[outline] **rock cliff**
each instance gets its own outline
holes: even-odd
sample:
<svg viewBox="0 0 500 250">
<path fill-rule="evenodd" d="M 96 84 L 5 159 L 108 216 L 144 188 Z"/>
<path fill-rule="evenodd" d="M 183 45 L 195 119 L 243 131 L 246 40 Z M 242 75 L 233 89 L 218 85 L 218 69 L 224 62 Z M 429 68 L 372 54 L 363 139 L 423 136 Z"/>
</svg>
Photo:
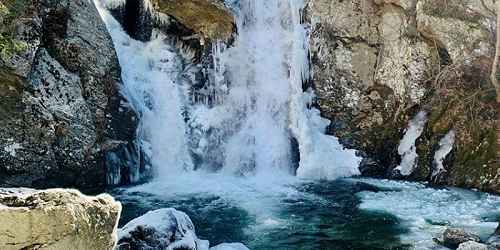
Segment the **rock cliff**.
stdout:
<svg viewBox="0 0 500 250">
<path fill-rule="evenodd" d="M 311 23 L 311 54 L 314 76 L 313 82 L 318 98 L 318 103 L 323 115 L 332 121 L 329 132 L 338 136 L 346 146 L 357 148 L 366 158 L 361 169 L 364 175 L 431 181 L 435 183 L 477 188 L 488 191 L 500 193 L 500 150 L 498 126 L 500 107 L 495 102 L 495 92 L 488 79 L 494 52 L 494 28 L 495 19 L 493 2 L 489 0 L 482 1 L 391 0 L 356 0 L 352 1 L 330 0 L 309 0 L 307 6 L 305 18 Z M 397 148 L 408 123 L 419 111 L 426 111 L 429 118 L 422 135 L 417 141 L 418 165 L 409 176 L 403 176 L 393 169 L 402 161 Z M 450 130 L 454 130 L 456 139 L 452 151 L 446 158 L 444 171 L 432 175 L 436 169 L 435 154 L 439 147 L 439 142 Z"/>
<path fill-rule="evenodd" d="M 1 30 L 0 87 L 0 186 L 21 186 L 42 188 L 60 186 L 90 189 L 102 189 L 106 184 L 107 167 L 126 167 L 134 162 L 135 149 L 133 143 L 136 125 L 134 113 L 119 92 L 121 82 L 119 65 L 111 39 L 92 1 L 81 0 L 73 1 L 39 1 L 7 0 L 0 5 L 2 26 Z"/>
</svg>

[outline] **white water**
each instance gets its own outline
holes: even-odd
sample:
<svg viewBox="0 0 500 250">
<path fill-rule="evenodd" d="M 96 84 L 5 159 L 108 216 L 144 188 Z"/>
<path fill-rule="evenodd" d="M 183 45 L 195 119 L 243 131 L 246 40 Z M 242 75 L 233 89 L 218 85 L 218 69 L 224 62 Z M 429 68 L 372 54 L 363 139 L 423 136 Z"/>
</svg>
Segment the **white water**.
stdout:
<svg viewBox="0 0 500 250">
<path fill-rule="evenodd" d="M 388 212 L 398 217 L 401 221 L 402 225 L 409 229 L 408 233 L 401 235 L 401 241 L 406 244 L 410 244 L 416 249 L 434 249 L 438 247 L 431 238 L 439 238 L 447 227 L 459 227 L 484 237 L 489 237 L 499 224 L 495 222 L 487 222 L 486 217 L 498 215 L 500 211 L 500 197 L 476 192 L 453 188 L 445 189 L 438 189 L 428 188 L 424 184 L 386 180 L 363 179 L 360 181 L 391 190 L 386 192 L 362 192 L 357 194 L 361 199 L 360 209 L 374 211 L 381 211 Z M 490 217 L 489 221 L 496 221 Z"/>
<path fill-rule="evenodd" d="M 238 30 L 238 38 L 233 47 L 213 50 L 217 66 L 216 75 L 225 75 L 226 79 L 219 78 L 215 87 L 224 91 L 230 81 L 229 91 L 222 98 L 222 103 L 208 110 L 202 109 L 206 116 L 217 117 L 223 121 L 215 122 L 215 126 L 225 131 L 223 150 L 224 154 L 223 168 L 225 172 L 244 174 L 248 172 L 262 172 L 270 174 L 280 169 L 289 171 L 292 157 L 291 139 L 295 138 L 299 143 L 300 161 L 297 175 L 301 177 L 314 178 L 334 178 L 354 175 L 359 173 L 357 167 L 360 161 L 353 150 L 347 150 L 342 147 L 336 138 L 324 135 L 328 122 L 320 117 L 318 110 L 309 107 L 313 98 L 312 92 L 303 92 L 302 82 L 309 80 L 308 55 L 308 32 L 300 22 L 303 2 L 299 0 L 279 1 L 249 0 L 227 2 L 235 11 Z"/>
<path fill-rule="evenodd" d="M 409 122 L 408 127 L 403 138 L 400 143 L 398 148 L 398 152 L 402 159 L 401 163 L 395 170 L 399 170 L 400 174 L 404 176 L 410 175 L 413 171 L 417 164 L 418 156 L 416 149 L 416 140 L 420 137 L 424 130 L 425 125 L 427 122 L 427 114 L 425 111 L 421 111 Z"/>
<path fill-rule="evenodd" d="M 170 166 L 167 168 L 155 167 L 158 176 L 178 173 L 182 171 L 192 169 L 193 165 L 187 148 L 186 127 L 182 113 L 186 90 L 182 83 L 182 75 L 187 69 L 181 67 L 183 60 L 178 54 L 174 47 L 168 44 L 166 37 L 157 32 L 151 41 L 145 43 L 131 39 L 124 31 L 118 22 L 96 2 L 99 11 L 113 39 L 122 70 L 123 87 L 122 91 L 134 108 L 140 115 L 140 127 L 138 131 L 139 142 L 150 158 L 152 166 Z M 133 180 L 139 179 L 139 172 L 132 173 Z"/>
<path fill-rule="evenodd" d="M 294 173 L 292 139 L 297 141 L 300 160 L 296 175 L 306 178 L 331 179 L 359 174 L 358 167 L 360 160 L 353 150 L 344 149 L 336 138 L 324 134 L 329 122 L 321 117 L 318 110 L 310 107 L 314 98 L 311 90 L 303 92 L 302 82 L 309 80 L 308 53 L 308 31 L 301 23 L 302 0 L 275 1 L 257 0 L 227 1 L 235 14 L 238 31 L 238 36 L 233 46 L 229 47 L 220 42 L 213 45 L 213 68 L 209 73 L 209 81 L 203 89 L 190 92 L 188 84 L 182 78 L 189 69 L 184 66 L 187 59 L 159 33 L 155 35 L 152 41 L 144 43 L 131 39 L 107 11 L 100 8 L 100 12 L 113 38 L 123 71 L 124 93 L 141 116 L 141 124 L 139 135 L 143 149 L 147 152 L 158 179 L 195 169 L 218 170 L 228 174 L 247 175 L 281 175 Z M 191 153 L 201 160 L 193 163 Z M 106 0 L 106 6 L 120 4 Z"/>
</svg>

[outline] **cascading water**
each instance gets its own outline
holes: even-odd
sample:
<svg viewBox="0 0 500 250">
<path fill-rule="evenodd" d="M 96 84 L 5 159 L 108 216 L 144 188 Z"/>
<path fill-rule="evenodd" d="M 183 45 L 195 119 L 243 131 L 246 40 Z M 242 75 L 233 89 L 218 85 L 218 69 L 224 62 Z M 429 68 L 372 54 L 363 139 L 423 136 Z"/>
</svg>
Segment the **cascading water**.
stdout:
<svg viewBox="0 0 500 250">
<path fill-rule="evenodd" d="M 186 212 L 195 222 L 198 234 L 216 244 L 225 241 L 242 241 L 252 249 L 346 249 L 359 246 L 366 249 L 405 249 L 410 245 L 432 250 L 436 246 L 431 239 L 447 225 L 459 225 L 464 222 L 483 236 L 492 232 L 498 223 L 484 222 L 490 211 L 499 211 L 500 199 L 486 195 L 464 194 L 459 191 L 430 189 L 422 185 L 365 179 L 328 181 L 309 181 L 309 179 L 333 178 L 358 174 L 359 159 L 353 150 L 345 150 L 336 138 L 323 134 L 329 122 L 321 117 L 318 110 L 312 107 L 314 95 L 310 89 L 304 91 L 303 83 L 309 81 L 308 52 L 308 30 L 301 22 L 302 0 L 229 0 L 225 3 L 234 11 L 238 32 L 235 42 L 230 47 L 221 42 L 212 44 L 212 61 L 209 65 L 193 63 L 193 56 L 156 30 L 150 42 L 140 42 L 130 38 L 115 19 L 100 4 L 113 8 L 124 4 L 124 0 L 95 0 L 101 14 L 113 38 L 122 69 L 123 91 L 141 118 L 138 134 L 138 144 L 149 158 L 157 180 L 142 185 L 112 190 L 113 194 L 123 205 L 122 223 L 155 208 L 175 207 Z M 415 160 L 414 145 L 427 119 L 423 113 L 413 120 L 400 146 L 402 156 L 408 157 L 411 168 Z M 441 164 L 452 143 L 443 141 L 442 153 L 435 157 Z M 140 172 L 136 168 L 131 179 L 138 180 Z M 200 71 L 204 74 L 206 81 L 197 81 Z M 295 171 L 300 178 L 294 178 L 290 173 Z M 294 160 L 300 156 L 297 169 Z"/>
<path fill-rule="evenodd" d="M 333 178 L 358 174 L 357 168 L 359 161 L 353 150 L 345 150 L 334 137 L 323 135 L 328 122 L 320 117 L 318 110 L 310 107 L 313 99 L 312 91 L 303 92 L 303 82 L 309 80 L 308 56 L 308 31 L 301 23 L 301 10 L 304 3 L 299 0 L 279 1 L 249 0 L 233 1 L 226 2 L 235 12 L 238 36 L 234 46 L 227 48 L 218 44 L 214 50 L 215 88 L 220 90 L 213 93 L 228 93 L 218 98 L 222 102 L 210 108 L 200 107 L 201 111 L 196 112 L 190 126 L 212 132 L 200 140 L 200 148 L 216 146 L 221 147 L 222 161 L 213 163 L 220 166 L 226 172 L 242 174 L 274 172 L 279 169 L 289 172 L 294 172 L 292 159 L 294 154 L 291 141 L 296 140 L 299 145 L 300 161 L 297 173 L 301 177 Z M 210 152 L 201 148 L 201 152 Z"/>
<path fill-rule="evenodd" d="M 208 82 L 202 90 L 193 91 L 191 98 L 187 98 L 188 86 L 180 77 L 184 70 L 182 60 L 173 47 L 164 42 L 166 38 L 158 35 L 152 41 L 145 43 L 136 41 L 127 36 L 116 21 L 106 11 L 100 10 L 113 37 L 123 71 L 124 91 L 142 117 L 140 134 L 143 146 L 148 149 L 153 167 L 158 170 L 158 177 L 169 175 L 179 170 L 203 169 L 211 171 L 218 170 L 228 173 L 242 175 L 275 173 L 277 169 L 309 178 L 333 178 L 349 176 L 358 174 L 359 159 L 353 150 L 345 150 L 337 139 L 323 134 L 329 122 L 319 116 L 319 111 L 311 107 L 314 98 L 312 90 L 303 91 L 303 82 L 309 80 L 308 54 L 308 31 L 301 22 L 301 11 L 304 4 L 302 0 L 275 1 L 257 0 L 232 0 L 225 3 L 235 12 L 238 34 L 234 46 L 228 47 L 219 42 L 213 45 L 213 65 Z M 294 156 L 300 154 L 298 169 L 294 169 Z M 298 144 L 298 152 L 294 152 L 292 145 L 294 139 Z M 193 164 L 191 156 L 195 159 Z"/>
</svg>

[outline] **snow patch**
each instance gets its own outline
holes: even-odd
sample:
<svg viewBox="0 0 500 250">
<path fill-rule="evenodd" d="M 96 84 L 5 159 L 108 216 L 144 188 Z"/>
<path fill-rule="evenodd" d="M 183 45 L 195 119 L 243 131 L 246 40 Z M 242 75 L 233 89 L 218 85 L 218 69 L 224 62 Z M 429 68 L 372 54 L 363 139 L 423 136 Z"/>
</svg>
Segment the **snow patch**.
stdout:
<svg viewBox="0 0 500 250">
<path fill-rule="evenodd" d="M 432 178 L 434 178 L 444 172 L 446 172 L 446 170 L 443 164 L 443 162 L 446 158 L 448 154 L 452 151 L 455 140 L 455 134 L 454 130 L 450 130 L 440 141 L 439 144 L 439 148 L 435 153 L 434 157 L 434 161 L 435 167 L 432 173 Z"/>
<path fill-rule="evenodd" d="M 13 144 L 5 146 L 4 148 L 4 152 L 5 151 L 11 155 L 12 157 L 16 157 L 16 151 L 20 149 L 23 149 L 22 145 L 18 143 L 13 143 Z"/>
<path fill-rule="evenodd" d="M 402 139 L 398 148 L 398 152 L 402 159 L 402 160 L 399 166 L 394 169 L 399 170 L 400 174 L 404 176 L 407 176 L 411 174 L 416 166 L 418 157 L 416 150 L 416 140 L 420 137 L 424 130 L 425 125 L 427 122 L 427 112 L 421 110 L 409 123 L 403 139 Z"/>
</svg>

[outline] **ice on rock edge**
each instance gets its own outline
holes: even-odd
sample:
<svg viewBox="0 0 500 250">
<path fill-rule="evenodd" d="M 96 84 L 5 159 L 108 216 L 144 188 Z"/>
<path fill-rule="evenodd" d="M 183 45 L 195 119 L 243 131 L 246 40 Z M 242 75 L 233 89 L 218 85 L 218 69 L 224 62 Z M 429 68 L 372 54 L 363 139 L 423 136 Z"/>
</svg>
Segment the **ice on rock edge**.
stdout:
<svg viewBox="0 0 500 250">
<path fill-rule="evenodd" d="M 440 174 L 446 171 L 445 166 L 444 168 L 443 162 L 451 151 L 452 151 L 454 145 L 455 139 L 455 130 L 451 130 L 440 140 L 439 145 L 439 149 L 435 152 L 434 159 L 434 169 L 432 173 L 432 177 L 434 178 Z"/>
<path fill-rule="evenodd" d="M 427 121 L 427 112 L 421 111 L 409 122 L 408 127 L 398 147 L 398 152 L 402 159 L 400 165 L 395 168 L 401 175 L 406 176 L 410 175 L 414 170 L 417 164 L 418 155 L 416 151 L 416 142 L 423 132 Z"/>
</svg>

